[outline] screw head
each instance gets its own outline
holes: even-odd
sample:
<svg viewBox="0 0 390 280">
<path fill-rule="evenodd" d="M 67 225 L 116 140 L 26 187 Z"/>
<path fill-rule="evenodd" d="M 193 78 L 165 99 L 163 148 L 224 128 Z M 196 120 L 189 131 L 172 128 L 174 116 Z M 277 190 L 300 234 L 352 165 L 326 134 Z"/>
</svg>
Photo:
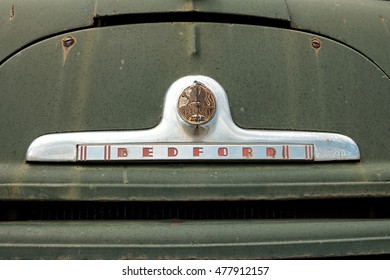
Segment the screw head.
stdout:
<svg viewBox="0 0 390 280">
<path fill-rule="evenodd" d="M 319 39 L 315 38 L 314 37 L 311 41 L 311 45 L 314 49 L 318 49 L 321 48 L 321 41 Z"/>
<path fill-rule="evenodd" d="M 62 42 L 63 46 L 68 48 L 69 47 L 73 46 L 75 44 L 76 40 L 71 36 L 66 36 L 66 37 L 62 39 Z"/>
</svg>

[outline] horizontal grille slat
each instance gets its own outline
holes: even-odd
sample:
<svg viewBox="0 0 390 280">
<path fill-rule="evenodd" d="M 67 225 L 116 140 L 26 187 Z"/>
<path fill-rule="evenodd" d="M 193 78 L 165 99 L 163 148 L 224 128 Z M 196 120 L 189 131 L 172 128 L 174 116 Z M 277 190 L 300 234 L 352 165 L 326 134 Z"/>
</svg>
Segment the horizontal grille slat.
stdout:
<svg viewBox="0 0 390 280">
<path fill-rule="evenodd" d="M 333 199 L 311 200 L 267 201 L 211 201 L 195 202 L 191 201 L 177 202 L 99 202 L 77 201 L 0 201 L 0 220 L 5 221 L 34 220 L 164 220 L 169 219 L 192 220 L 247 219 L 361 219 L 375 218 L 379 219 L 390 218 L 390 198 L 371 198 L 369 199 Z"/>
</svg>

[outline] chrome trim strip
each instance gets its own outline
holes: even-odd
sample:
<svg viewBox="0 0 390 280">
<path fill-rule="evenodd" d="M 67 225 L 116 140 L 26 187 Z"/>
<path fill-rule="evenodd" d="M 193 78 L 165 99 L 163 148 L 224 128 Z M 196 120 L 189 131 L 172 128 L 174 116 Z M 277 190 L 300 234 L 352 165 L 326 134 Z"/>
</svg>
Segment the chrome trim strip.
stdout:
<svg viewBox="0 0 390 280">
<path fill-rule="evenodd" d="M 103 154 L 101 158 L 95 156 L 94 160 L 107 160 L 110 153 L 110 160 L 114 160 L 116 152 L 112 152 L 112 147 L 121 148 L 134 148 L 142 146 L 161 147 L 176 146 L 193 148 L 198 146 L 207 147 L 237 147 L 242 149 L 248 145 L 265 148 L 281 148 L 285 158 L 295 160 L 307 160 L 307 157 L 315 161 L 359 160 L 360 156 L 359 148 L 351 138 L 340 134 L 316 132 L 279 131 L 242 129 L 235 124 L 232 119 L 228 101 L 225 91 L 215 80 L 204 76 L 186 76 L 173 83 L 166 93 L 163 115 L 162 119 L 158 126 L 146 130 L 58 133 L 41 136 L 34 140 L 28 149 L 26 157 L 27 162 L 37 161 L 44 162 L 71 162 L 92 160 L 91 147 L 99 147 L 112 146 L 108 148 L 103 148 Z M 204 125 L 199 126 L 186 124 L 179 115 L 177 108 L 178 99 L 181 93 L 196 81 L 205 85 L 214 93 L 217 104 L 214 118 Z M 285 157 L 288 152 L 294 151 L 298 147 L 306 147 L 294 157 Z M 213 157 L 209 155 L 204 160 L 241 159 L 249 159 L 247 158 Z M 115 159 L 128 161 L 139 160 L 139 158 L 123 157 Z M 264 154 L 259 157 L 253 157 L 254 160 L 266 160 L 270 158 Z M 197 160 L 187 155 L 176 160 Z M 159 153 L 159 160 L 171 160 Z"/>
</svg>

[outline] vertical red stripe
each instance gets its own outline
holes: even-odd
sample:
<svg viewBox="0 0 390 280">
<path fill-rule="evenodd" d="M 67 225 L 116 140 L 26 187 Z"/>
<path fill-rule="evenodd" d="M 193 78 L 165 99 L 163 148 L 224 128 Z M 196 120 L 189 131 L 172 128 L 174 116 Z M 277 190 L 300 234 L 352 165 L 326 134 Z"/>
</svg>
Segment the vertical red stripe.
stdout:
<svg viewBox="0 0 390 280">
<path fill-rule="evenodd" d="M 306 145 L 305 148 L 305 154 L 306 160 L 309 160 L 309 145 Z"/>
<path fill-rule="evenodd" d="M 283 145 L 283 159 L 287 160 L 288 158 L 289 160 L 289 147 L 287 145 Z"/>
<path fill-rule="evenodd" d="M 308 154 L 307 145 L 305 145 L 305 157 L 306 161 L 308 158 Z"/>
<path fill-rule="evenodd" d="M 306 159 L 309 160 L 313 160 L 313 146 L 311 145 L 306 145 Z"/>
<path fill-rule="evenodd" d="M 283 145 L 283 157 L 286 161 L 287 160 L 290 158 L 289 151 L 289 146 L 287 145 Z"/>
<path fill-rule="evenodd" d="M 79 154 L 79 160 L 81 161 L 83 157 L 83 147 L 82 146 L 78 146 Z"/>
<path fill-rule="evenodd" d="M 291 158 L 290 157 L 289 150 L 289 146 L 286 146 L 287 154 L 287 159 Z"/>
<path fill-rule="evenodd" d="M 81 145 L 82 146 L 78 146 L 79 150 L 79 160 L 81 161 L 85 161 L 87 157 L 87 146 Z"/>
<path fill-rule="evenodd" d="M 111 146 L 109 145 L 105 145 L 104 148 L 104 160 L 110 160 L 111 158 Z"/>
</svg>

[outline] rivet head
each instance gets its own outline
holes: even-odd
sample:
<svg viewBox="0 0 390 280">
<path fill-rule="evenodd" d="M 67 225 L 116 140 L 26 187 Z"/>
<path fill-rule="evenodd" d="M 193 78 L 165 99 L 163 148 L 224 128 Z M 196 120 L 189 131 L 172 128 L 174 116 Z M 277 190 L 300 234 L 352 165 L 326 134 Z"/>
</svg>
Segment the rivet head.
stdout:
<svg viewBox="0 0 390 280">
<path fill-rule="evenodd" d="M 311 41 L 311 45 L 314 49 L 318 49 L 321 48 L 321 41 L 319 39 L 315 38 L 314 37 Z"/>
</svg>

